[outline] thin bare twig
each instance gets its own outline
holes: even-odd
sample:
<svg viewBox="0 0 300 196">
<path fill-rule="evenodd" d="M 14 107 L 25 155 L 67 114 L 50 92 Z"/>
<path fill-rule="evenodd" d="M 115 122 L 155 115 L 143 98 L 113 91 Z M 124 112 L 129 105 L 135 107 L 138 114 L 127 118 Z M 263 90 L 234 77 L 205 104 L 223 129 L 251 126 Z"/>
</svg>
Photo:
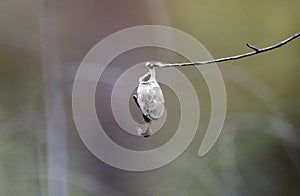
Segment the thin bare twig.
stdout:
<svg viewBox="0 0 300 196">
<path fill-rule="evenodd" d="M 192 66 L 209 64 L 214 63 L 222 62 L 227 61 L 240 59 L 246 57 L 251 56 L 268 51 L 278 48 L 284 45 L 300 36 L 300 32 L 299 32 L 284 40 L 274 45 L 260 49 L 248 43 L 245 45 L 253 50 L 254 51 L 234 56 L 227 57 L 198 62 L 194 62 L 178 63 L 172 63 L 152 62 L 148 62 L 144 65 L 147 67 L 162 67 L 187 66 Z"/>
</svg>

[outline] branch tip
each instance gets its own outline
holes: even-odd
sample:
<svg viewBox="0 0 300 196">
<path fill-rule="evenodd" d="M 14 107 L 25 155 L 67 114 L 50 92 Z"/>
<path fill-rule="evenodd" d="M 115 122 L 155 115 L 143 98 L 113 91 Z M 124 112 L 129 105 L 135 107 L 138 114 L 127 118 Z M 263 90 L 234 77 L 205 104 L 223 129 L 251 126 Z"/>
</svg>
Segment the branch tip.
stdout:
<svg viewBox="0 0 300 196">
<path fill-rule="evenodd" d="M 260 52 L 260 50 L 256 47 L 255 46 L 248 43 L 247 42 L 246 46 L 257 52 Z"/>
</svg>

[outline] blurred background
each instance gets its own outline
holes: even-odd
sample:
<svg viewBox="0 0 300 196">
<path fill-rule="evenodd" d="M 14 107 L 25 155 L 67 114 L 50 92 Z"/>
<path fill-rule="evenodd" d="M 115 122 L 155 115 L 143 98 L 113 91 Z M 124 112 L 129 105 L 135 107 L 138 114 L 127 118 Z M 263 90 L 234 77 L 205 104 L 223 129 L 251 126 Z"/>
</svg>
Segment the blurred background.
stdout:
<svg viewBox="0 0 300 196">
<path fill-rule="evenodd" d="M 189 148 L 176 160 L 161 168 L 145 172 L 132 172 L 119 170 L 108 165 L 96 158 L 85 146 L 79 136 L 73 121 L 71 102 L 72 85 L 77 68 L 88 51 L 99 41 L 113 33 L 132 26 L 150 24 L 170 26 L 182 30 L 199 40 L 215 58 L 244 53 L 250 51 L 244 44 L 248 42 L 258 47 L 265 47 L 287 38 L 300 30 L 299 10 L 300 2 L 296 0 L 264 0 L 260 1 L 230 0 L 221 1 L 195 0 L 182 1 L 176 0 L 110 0 L 29 0 L 23 1 L 12 0 L 0 2 L 0 195 L 47 195 L 51 196 L 122 195 L 300 195 L 300 78 L 300 40 L 296 40 L 281 48 L 270 52 L 239 60 L 218 64 L 225 81 L 228 103 L 225 124 L 220 137 L 211 151 L 205 157 L 199 157 L 197 153 L 210 118 L 210 96 L 203 77 L 195 72 L 193 66 L 179 69 L 189 78 L 200 97 L 201 119 L 197 134 Z M 183 57 L 170 51 L 154 48 L 140 48 L 122 54 L 110 64 L 99 81 L 96 94 L 97 113 L 100 120 L 109 131 L 108 135 L 117 142 L 129 148 L 146 149 L 161 145 L 172 137 L 178 125 L 178 117 L 175 112 L 169 112 L 165 127 L 152 139 L 146 142 L 141 138 L 119 133 L 112 115 L 101 116 L 107 112 L 111 114 L 109 99 L 114 82 L 122 72 L 134 64 L 150 60 L 169 62 L 186 61 Z M 163 86 L 167 102 L 167 111 L 178 110 L 178 100 L 172 89 Z M 131 100 L 129 104 L 134 116 L 138 116 L 136 107 Z"/>
</svg>

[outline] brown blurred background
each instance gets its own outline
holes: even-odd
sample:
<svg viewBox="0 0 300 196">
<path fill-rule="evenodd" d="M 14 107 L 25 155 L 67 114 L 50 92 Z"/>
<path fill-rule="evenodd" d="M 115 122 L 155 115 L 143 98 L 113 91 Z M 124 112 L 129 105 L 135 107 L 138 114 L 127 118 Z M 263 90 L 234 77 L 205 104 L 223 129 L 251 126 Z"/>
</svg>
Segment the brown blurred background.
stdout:
<svg viewBox="0 0 300 196">
<path fill-rule="evenodd" d="M 197 157 L 198 149 L 209 120 L 210 110 L 210 99 L 205 82 L 201 75 L 193 75 L 194 68 L 180 68 L 190 79 L 201 97 L 201 114 L 200 125 L 197 135 L 187 151 L 172 163 L 156 170 L 144 172 L 130 172 L 117 169 L 107 165 L 91 154 L 80 139 L 73 121 L 71 102 L 72 85 L 76 70 L 83 58 L 94 45 L 107 36 L 122 29 L 138 25 L 154 24 L 170 26 L 181 30 L 195 37 L 207 48 L 214 58 L 238 54 L 250 51 L 244 44 L 248 42 L 258 47 L 264 47 L 285 39 L 300 30 L 299 10 L 300 2 L 295 0 L 281 1 L 277 0 L 247 1 L 228 0 L 224 1 L 190 0 L 186 1 L 172 0 L 125 1 L 117 0 L 106 1 L 102 0 L 31 0 L 23 1 L 0 1 L 0 195 L 70 195 L 74 196 L 97 195 L 300 195 L 300 189 L 300 87 L 299 83 L 300 65 L 300 41 L 296 40 L 279 49 L 266 53 L 236 61 L 219 64 L 225 81 L 228 102 L 226 121 L 219 140 L 212 150 L 204 157 Z M 166 61 L 184 61 L 182 57 L 162 49 L 143 48 L 128 52 L 113 61 L 104 78 L 117 78 L 125 68 L 140 62 L 155 59 Z M 110 96 L 113 83 L 97 88 L 97 95 L 102 96 L 96 101 L 98 116 L 101 111 L 101 100 Z M 171 137 L 172 131 L 170 127 L 169 134 L 163 135 L 162 140 Z M 123 138 L 114 136 L 116 141 L 122 142 Z M 168 118 L 175 119 L 175 126 L 177 117 L 169 114 Z M 173 92 L 165 87 L 166 92 L 171 96 Z M 153 143 L 161 144 L 159 139 Z"/>
</svg>

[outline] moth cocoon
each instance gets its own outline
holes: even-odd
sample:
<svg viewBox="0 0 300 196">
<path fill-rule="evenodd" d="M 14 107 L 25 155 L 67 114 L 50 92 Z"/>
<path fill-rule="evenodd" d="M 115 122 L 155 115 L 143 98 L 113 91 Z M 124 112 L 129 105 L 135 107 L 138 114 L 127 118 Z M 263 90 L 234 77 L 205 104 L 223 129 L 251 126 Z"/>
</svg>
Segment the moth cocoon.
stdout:
<svg viewBox="0 0 300 196">
<path fill-rule="evenodd" d="M 146 129 L 147 130 L 143 131 L 138 127 L 138 133 L 139 135 L 143 135 L 145 137 L 149 136 L 151 133 L 151 129 L 150 125 L 152 120 L 156 120 L 162 117 L 164 112 L 164 97 L 161 89 L 160 86 L 156 80 L 155 70 L 154 67 L 149 67 L 149 72 L 139 78 L 139 84 L 137 90 L 137 94 L 136 101 L 142 112 L 145 120 L 148 124 Z"/>
<path fill-rule="evenodd" d="M 152 68 L 149 68 L 149 72 L 143 76 L 139 78 L 139 85 L 137 89 L 137 100 L 143 114 L 151 120 L 156 120 L 162 117 L 164 112 L 164 97 L 161 89 L 160 86 L 156 80 L 156 77 L 154 67 L 150 67 Z"/>
</svg>

